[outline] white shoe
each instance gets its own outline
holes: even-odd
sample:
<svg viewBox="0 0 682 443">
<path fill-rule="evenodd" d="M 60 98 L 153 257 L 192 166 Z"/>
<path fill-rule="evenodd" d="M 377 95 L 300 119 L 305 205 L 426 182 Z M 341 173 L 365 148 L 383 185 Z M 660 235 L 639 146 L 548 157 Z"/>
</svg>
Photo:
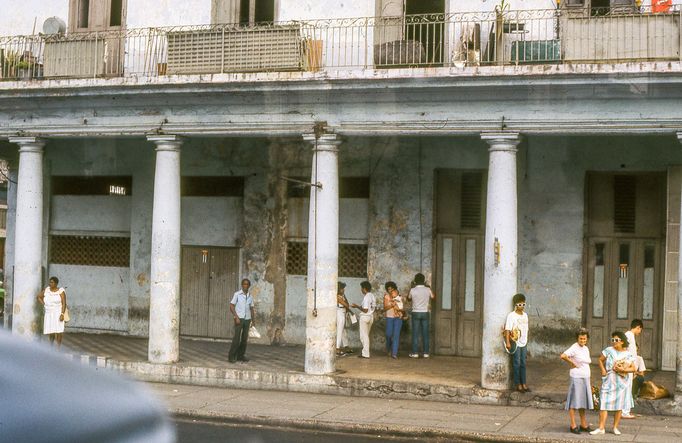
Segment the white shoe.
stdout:
<svg viewBox="0 0 682 443">
<path fill-rule="evenodd" d="M 423 358 L 429 358 L 429 354 L 428 353 L 424 353 L 426 354 L 423 354 Z"/>
<path fill-rule="evenodd" d="M 590 432 L 590 435 L 598 435 L 605 434 L 605 430 L 603 429 L 598 428 Z"/>
<path fill-rule="evenodd" d="M 618 429 L 614 427 L 613 430 L 613 434 L 617 435 L 621 435 L 621 433 Z"/>
<path fill-rule="evenodd" d="M 410 353 L 409 356 L 411 358 L 419 358 L 419 355 L 415 353 Z"/>
</svg>

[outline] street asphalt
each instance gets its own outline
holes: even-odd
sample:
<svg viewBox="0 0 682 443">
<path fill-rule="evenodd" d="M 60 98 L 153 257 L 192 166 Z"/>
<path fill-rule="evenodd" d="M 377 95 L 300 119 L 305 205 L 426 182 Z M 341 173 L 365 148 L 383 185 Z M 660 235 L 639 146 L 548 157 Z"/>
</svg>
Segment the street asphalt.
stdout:
<svg viewBox="0 0 682 443">
<path fill-rule="evenodd" d="M 540 442 L 581 441 L 587 439 L 597 441 L 682 442 L 682 417 L 648 415 L 621 421 L 621 436 L 612 435 L 612 416 L 607 422 L 606 435 L 592 436 L 585 433 L 577 435 L 569 433 L 568 413 L 564 411 L 531 407 L 479 405 L 317 394 L 278 391 L 250 390 L 155 383 L 149 383 L 152 388 L 166 404 L 170 413 L 186 419 L 211 419 L 226 423 L 256 426 L 284 427 L 293 429 L 358 433 L 399 437 L 420 437 L 426 440 L 445 440 Z M 591 410 L 588 414 L 589 422 L 594 426 L 598 422 L 597 413 Z"/>
</svg>

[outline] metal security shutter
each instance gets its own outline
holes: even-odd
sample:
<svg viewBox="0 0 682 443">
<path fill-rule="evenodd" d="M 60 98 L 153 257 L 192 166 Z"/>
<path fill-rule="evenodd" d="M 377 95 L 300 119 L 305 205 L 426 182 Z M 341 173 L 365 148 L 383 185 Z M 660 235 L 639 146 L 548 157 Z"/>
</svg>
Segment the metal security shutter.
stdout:
<svg viewBox="0 0 682 443">
<path fill-rule="evenodd" d="M 302 69 L 302 42 L 300 28 L 296 26 L 282 26 L 284 27 L 224 28 L 171 32 L 167 33 L 168 45 L 168 74 L 202 74 L 228 72 L 289 71 Z"/>
</svg>

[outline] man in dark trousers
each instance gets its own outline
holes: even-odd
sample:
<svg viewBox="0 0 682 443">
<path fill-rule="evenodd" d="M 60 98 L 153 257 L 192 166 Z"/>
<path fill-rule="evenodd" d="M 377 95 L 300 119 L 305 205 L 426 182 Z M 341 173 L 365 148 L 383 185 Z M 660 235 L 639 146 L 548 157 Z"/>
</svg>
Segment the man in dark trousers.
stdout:
<svg viewBox="0 0 682 443">
<path fill-rule="evenodd" d="M 230 311 L 233 315 L 235 324 L 234 335 L 230 349 L 228 359 L 231 364 L 237 361 L 246 362 L 249 360 L 245 357 L 250 325 L 255 323 L 255 316 L 253 299 L 249 291 L 251 283 L 249 279 L 243 279 L 241 283 L 242 289 L 234 293 L 230 305 Z"/>
</svg>

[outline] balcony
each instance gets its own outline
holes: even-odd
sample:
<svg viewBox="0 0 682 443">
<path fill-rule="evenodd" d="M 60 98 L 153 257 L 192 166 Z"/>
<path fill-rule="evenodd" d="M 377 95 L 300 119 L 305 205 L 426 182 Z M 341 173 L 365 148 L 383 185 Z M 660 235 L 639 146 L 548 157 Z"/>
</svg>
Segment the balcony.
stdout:
<svg viewBox="0 0 682 443">
<path fill-rule="evenodd" d="M 503 11 L 298 21 L 250 26 L 236 25 L 218 25 L 131 29 L 122 32 L 78 33 L 54 36 L 20 36 L 0 37 L 0 80 L 120 77 L 152 77 L 230 73 L 323 71 L 329 73 L 345 70 L 386 70 L 394 68 L 460 68 L 484 66 L 555 64 L 589 64 L 660 61 L 681 61 L 680 49 L 682 8 L 678 4 L 667 11 L 654 13 L 644 8 L 620 9 L 596 13 L 583 9 L 568 8 L 545 10 Z"/>
</svg>

